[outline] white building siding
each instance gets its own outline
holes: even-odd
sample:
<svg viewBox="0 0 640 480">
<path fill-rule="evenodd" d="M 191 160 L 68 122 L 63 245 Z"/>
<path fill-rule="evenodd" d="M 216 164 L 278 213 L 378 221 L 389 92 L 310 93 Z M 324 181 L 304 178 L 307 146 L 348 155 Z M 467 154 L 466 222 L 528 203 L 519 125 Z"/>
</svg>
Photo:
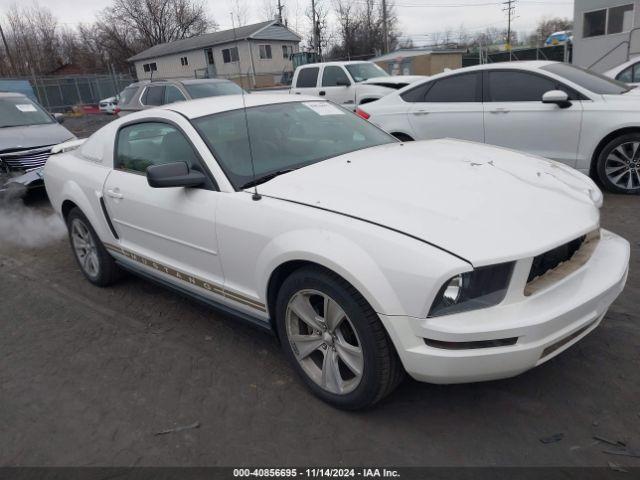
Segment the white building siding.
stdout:
<svg viewBox="0 0 640 480">
<path fill-rule="evenodd" d="M 640 54 L 640 30 L 632 31 L 640 26 L 640 0 L 576 0 L 574 6 L 574 20 L 573 63 L 584 68 L 590 68 L 598 72 L 603 72 L 620 64 L 627 60 L 628 50 L 631 57 Z M 586 38 L 583 37 L 584 25 L 584 14 L 595 10 L 625 5 L 634 4 L 633 21 L 631 30 L 620 33 L 595 36 Z M 630 48 L 625 44 L 630 41 Z"/>
<path fill-rule="evenodd" d="M 145 72 L 143 66 L 146 64 L 155 62 L 157 66 L 157 71 L 153 73 L 153 79 L 169 79 L 194 78 L 194 71 L 201 69 L 206 68 L 206 60 L 204 50 L 200 49 L 157 58 L 147 59 L 135 62 L 136 73 L 139 80 L 146 80 L 151 78 L 151 72 Z M 183 66 L 181 63 L 181 57 L 187 57 L 188 65 Z"/>
<path fill-rule="evenodd" d="M 241 40 L 237 42 L 212 46 L 216 74 L 221 77 L 228 78 L 239 76 L 271 74 L 278 75 L 285 71 L 293 71 L 292 60 L 283 57 L 282 46 L 286 45 L 292 48 L 294 53 L 299 51 L 298 42 L 288 41 L 256 40 Z M 135 66 L 138 79 L 143 80 L 150 78 L 150 72 L 145 72 L 142 65 L 155 62 L 158 70 L 152 74 L 155 79 L 169 79 L 194 78 L 196 69 L 202 71 L 207 68 L 207 61 L 204 49 L 199 49 L 160 57 L 136 61 Z M 224 63 L 223 50 L 238 47 L 239 62 Z M 272 59 L 260 59 L 260 45 L 271 45 Z M 181 57 L 188 57 L 188 66 L 181 65 Z"/>
</svg>

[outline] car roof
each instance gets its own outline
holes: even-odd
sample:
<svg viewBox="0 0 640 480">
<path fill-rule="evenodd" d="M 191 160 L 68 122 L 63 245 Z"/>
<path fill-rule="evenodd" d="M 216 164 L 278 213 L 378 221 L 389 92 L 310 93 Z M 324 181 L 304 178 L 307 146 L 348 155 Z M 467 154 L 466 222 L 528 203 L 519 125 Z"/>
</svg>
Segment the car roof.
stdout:
<svg viewBox="0 0 640 480">
<path fill-rule="evenodd" d="M 477 65 L 450 71 L 446 73 L 451 73 L 463 71 L 483 70 L 488 69 L 490 70 L 495 69 L 520 69 L 535 70 L 540 69 L 549 65 L 560 63 L 561 62 L 549 61 L 535 61 L 522 61 L 500 62 Z"/>
<path fill-rule="evenodd" d="M 640 62 L 640 57 L 636 56 L 625 62 L 610 69 L 605 72 L 605 76 L 607 74 L 611 75 L 612 74 L 616 74 L 620 72 L 628 67 L 637 63 Z"/>
<path fill-rule="evenodd" d="M 356 64 L 374 63 L 369 61 L 334 61 L 330 62 L 320 62 L 305 64 L 300 66 L 299 68 L 311 67 L 320 66 L 342 66 Z"/>
<path fill-rule="evenodd" d="M 8 98 L 17 97 L 28 98 L 27 96 L 21 93 L 17 92 L 4 92 L 0 91 L 0 98 Z"/>
<path fill-rule="evenodd" d="M 174 111 L 191 119 L 222 112 L 236 110 L 246 107 L 252 107 L 271 104 L 288 103 L 306 101 L 325 102 L 325 100 L 312 96 L 281 94 L 247 94 L 245 95 L 228 95 L 191 100 L 186 102 L 179 102 L 165 105 L 157 108 L 164 110 Z"/>
</svg>

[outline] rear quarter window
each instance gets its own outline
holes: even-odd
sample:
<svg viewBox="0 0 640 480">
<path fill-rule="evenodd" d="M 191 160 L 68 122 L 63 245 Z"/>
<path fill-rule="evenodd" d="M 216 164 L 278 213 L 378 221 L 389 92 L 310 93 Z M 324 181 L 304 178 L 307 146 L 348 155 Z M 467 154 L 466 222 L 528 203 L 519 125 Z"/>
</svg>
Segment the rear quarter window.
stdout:
<svg viewBox="0 0 640 480">
<path fill-rule="evenodd" d="M 318 67 L 308 67 L 300 69 L 296 82 L 296 88 L 307 88 L 316 87 L 319 69 Z"/>
</svg>

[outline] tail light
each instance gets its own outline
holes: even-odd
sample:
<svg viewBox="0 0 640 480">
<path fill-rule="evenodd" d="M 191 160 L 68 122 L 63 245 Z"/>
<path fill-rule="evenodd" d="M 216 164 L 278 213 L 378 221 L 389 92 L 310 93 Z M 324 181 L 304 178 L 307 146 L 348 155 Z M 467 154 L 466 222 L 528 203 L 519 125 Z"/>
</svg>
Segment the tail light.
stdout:
<svg viewBox="0 0 640 480">
<path fill-rule="evenodd" d="M 114 109 L 114 115 L 115 115 L 119 114 L 121 110 L 120 108 L 116 106 Z"/>
<path fill-rule="evenodd" d="M 371 115 L 359 108 L 357 108 L 355 113 L 362 118 L 366 120 L 368 120 L 369 119 Z"/>
</svg>

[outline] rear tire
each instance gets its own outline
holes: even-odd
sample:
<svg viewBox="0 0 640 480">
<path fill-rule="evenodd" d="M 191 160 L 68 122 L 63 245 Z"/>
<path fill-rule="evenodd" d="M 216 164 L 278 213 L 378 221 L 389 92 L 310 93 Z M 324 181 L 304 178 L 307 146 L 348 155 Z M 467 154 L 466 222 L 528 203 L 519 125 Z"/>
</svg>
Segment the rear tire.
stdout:
<svg viewBox="0 0 640 480">
<path fill-rule="evenodd" d="M 276 308 L 276 319 L 279 338 L 286 357 L 307 386 L 314 394 L 326 402 L 343 409 L 354 410 L 371 406 L 393 391 L 404 377 L 404 371 L 393 345 L 377 314 L 353 286 L 334 273 L 318 267 L 305 267 L 291 274 L 284 282 L 278 293 Z"/>
<path fill-rule="evenodd" d="M 92 283 L 98 286 L 106 286 L 110 285 L 122 277 L 122 272 L 104 246 L 95 231 L 86 217 L 79 208 L 75 207 L 69 212 L 66 220 L 72 252 L 84 276 Z"/>
<path fill-rule="evenodd" d="M 617 137 L 605 145 L 598 157 L 596 167 L 598 177 L 604 188 L 609 192 L 627 194 L 636 194 L 640 193 L 640 133 L 630 133 Z"/>
</svg>

